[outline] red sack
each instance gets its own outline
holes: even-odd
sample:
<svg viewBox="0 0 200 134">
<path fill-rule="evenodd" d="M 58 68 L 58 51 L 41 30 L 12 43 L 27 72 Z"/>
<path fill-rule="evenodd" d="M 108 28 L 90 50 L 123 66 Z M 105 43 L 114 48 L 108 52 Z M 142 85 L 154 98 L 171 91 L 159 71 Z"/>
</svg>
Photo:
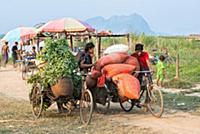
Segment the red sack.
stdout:
<svg viewBox="0 0 200 134">
<path fill-rule="evenodd" d="M 138 80 L 138 79 L 133 76 L 129 74 L 125 74 L 123 73 L 118 75 L 117 75 L 112 78 L 113 82 L 117 85 L 118 90 L 118 94 L 120 97 L 121 98 L 127 97 L 129 99 L 139 99 L 140 93 L 140 84 Z"/>
<path fill-rule="evenodd" d="M 124 64 L 112 64 L 104 66 L 103 70 L 102 68 L 102 72 L 106 77 L 107 78 L 111 78 L 116 75 L 122 73 L 127 73 L 131 74 L 134 70 L 135 72 L 135 69 L 136 67 L 132 65 Z"/>
<path fill-rule="evenodd" d="M 128 54 L 126 53 L 115 53 L 113 54 L 112 54 L 104 56 L 97 61 L 95 67 L 94 65 L 94 69 L 95 69 L 99 71 L 106 65 L 111 64 L 123 63 L 128 57 Z"/>
<path fill-rule="evenodd" d="M 106 80 L 105 75 L 102 75 L 98 78 L 97 87 L 104 87 L 105 81 Z"/>
<path fill-rule="evenodd" d="M 97 70 L 93 69 L 92 69 L 91 73 L 91 77 L 94 79 L 96 79 L 101 76 L 101 72 Z"/>
<path fill-rule="evenodd" d="M 136 70 L 134 71 L 140 71 L 140 65 L 137 59 L 137 58 L 130 56 L 125 60 L 125 62 L 123 63 L 132 65 L 136 67 Z"/>
</svg>

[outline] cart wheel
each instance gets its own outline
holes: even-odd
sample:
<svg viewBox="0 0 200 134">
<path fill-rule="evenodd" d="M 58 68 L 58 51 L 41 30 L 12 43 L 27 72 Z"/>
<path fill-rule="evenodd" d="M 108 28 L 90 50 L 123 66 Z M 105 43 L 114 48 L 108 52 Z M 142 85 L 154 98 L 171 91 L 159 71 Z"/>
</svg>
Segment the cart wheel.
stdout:
<svg viewBox="0 0 200 134">
<path fill-rule="evenodd" d="M 152 115 L 158 118 L 160 118 L 162 115 L 164 111 L 164 108 L 163 97 L 162 93 L 160 89 L 151 89 L 153 90 L 148 90 L 147 106 Z"/>
<path fill-rule="evenodd" d="M 130 100 L 128 100 L 124 102 L 120 101 L 120 105 L 122 109 L 126 112 L 130 112 L 132 110 L 134 106 L 134 102 L 133 101 L 129 99 Z"/>
<path fill-rule="evenodd" d="M 41 85 L 39 84 L 35 84 L 32 90 L 32 92 L 30 98 L 31 98 L 32 110 L 33 115 L 36 119 L 40 117 L 43 109 L 43 96 L 41 92 Z"/>
<path fill-rule="evenodd" d="M 91 90 L 86 89 L 88 90 L 84 90 L 81 97 L 80 104 L 80 115 L 81 121 L 83 124 L 88 125 L 90 122 L 92 117 L 93 109 L 94 104 L 92 95 L 90 91 Z"/>
</svg>

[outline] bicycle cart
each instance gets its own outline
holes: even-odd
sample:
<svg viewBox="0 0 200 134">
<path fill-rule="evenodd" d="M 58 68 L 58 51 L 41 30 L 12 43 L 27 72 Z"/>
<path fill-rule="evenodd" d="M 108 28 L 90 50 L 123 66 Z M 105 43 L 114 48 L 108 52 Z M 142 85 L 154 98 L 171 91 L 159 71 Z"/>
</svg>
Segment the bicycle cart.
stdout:
<svg viewBox="0 0 200 134">
<path fill-rule="evenodd" d="M 92 117 L 93 111 L 93 98 L 91 93 L 90 90 L 87 89 L 85 85 L 85 79 L 86 75 L 82 75 L 82 85 L 80 98 L 76 99 L 75 99 L 72 97 L 63 97 L 55 98 L 55 96 L 53 92 L 51 87 L 45 89 L 40 83 L 39 80 L 37 83 L 33 84 L 33 86 L 32 90 L 30 94 L 30 100 L 32 107 L 32 111 L 33 115 L 36 119 L 40 117 L 43 111 L 49 107 L 52 103 L 57 101 L 58 99 L 62 99 L 62 107 L 68 110 L 68 114 L 70 114 L 73 109 L 79 107 L 80 109 L 80 118 L 82 123 L 86 125 L 88 125 L 90 122 Z"/>
<path fill-rule="evenodd" d="M 133 108 L 135 106 L 140 107 L 138 108 L 144 107 L 148 109 L 151 113 L 154 116 L 159 118 L 160 117 L 161 117 L 164 111 L 163 96 L 161 91 L 159 90 L 161 89 L 153 89 L 147 77 L 147 74 L 151 74 L 152 76 L 152 72 L 150 71 L 138 71 L 136 72 L 142 74 L 142 81 L 140 86 L 141 86 L 140 96 L 138 100 L 131 100 L 121 101 L 119 96 L 118 95 L 117 87 L 116 86 L 112 80 L 108 81 L 107 79 L 104 86 L 104 88 L 106 91 L 106 101 L 104 105 L 103 106 L 108 110 L 110 106 L 110 102 L 119 102 L 122 109 L 126 112 L 130 112 Z"/>
</svg>

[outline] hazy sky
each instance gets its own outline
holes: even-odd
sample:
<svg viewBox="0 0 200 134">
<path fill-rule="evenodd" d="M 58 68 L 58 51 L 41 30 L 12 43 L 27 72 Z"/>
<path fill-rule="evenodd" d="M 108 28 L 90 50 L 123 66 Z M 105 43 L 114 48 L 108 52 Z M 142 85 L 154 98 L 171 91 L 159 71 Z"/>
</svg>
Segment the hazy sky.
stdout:
<svg viewBox="0 0 200 134">
<path fill-rule="evenodd" d="M 200 0 L 97 0 L 35 0 L 0 0 L 0 9 L 1 13 L 0 18 L 0 33 L 5 32 L 14 28 L 18 26 L 32 26 L 40 22 L 45 22 L 52 19 L 64 17 L 74 17 L 80 19 L 85 20 L 91 17 L 100 16 L 107 18 L 113 15 L 129 15 L 135 13 L 142 15 L 147 21 L 153 31 L 160 32 L 175 34 L 190 33 L 200 33 Z"/>
</svg>

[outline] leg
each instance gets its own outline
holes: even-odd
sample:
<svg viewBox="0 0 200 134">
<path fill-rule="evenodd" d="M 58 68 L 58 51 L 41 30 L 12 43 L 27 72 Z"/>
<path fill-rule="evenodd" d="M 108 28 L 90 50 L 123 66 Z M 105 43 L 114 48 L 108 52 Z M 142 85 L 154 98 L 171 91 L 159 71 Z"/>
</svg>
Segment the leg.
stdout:
<svg viewBox="0 0 200 134">
<path fill-rule="evenodd" d="M 62 104 L 57 101 L 56 104 L 57 102 L 58 112 L 58 113 L 62 113 L 63 112 L 62 105 Z"/>
<path fill-rule="evenodd" d="M 164 75 L 162 75 L 160 79 L 161 88 L 162 87 L 164 87 Z"/>
<path fill-rule="evenodd" d="M 157 78 L 157 83 L 156 81 L 158 87 L 159 85 L 159 78 Z"/>
</svg>

